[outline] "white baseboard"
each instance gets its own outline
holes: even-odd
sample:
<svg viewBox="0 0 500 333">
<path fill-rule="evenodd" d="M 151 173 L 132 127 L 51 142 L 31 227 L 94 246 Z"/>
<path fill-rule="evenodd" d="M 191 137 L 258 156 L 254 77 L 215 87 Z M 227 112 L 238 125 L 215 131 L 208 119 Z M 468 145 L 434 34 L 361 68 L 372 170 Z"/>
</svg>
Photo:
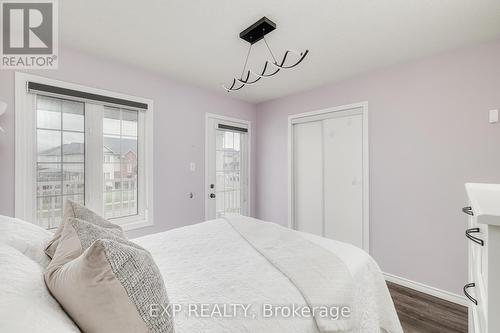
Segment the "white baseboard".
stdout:
<svg viewBox="0 0 500 333">
<path fill-rule="evenodd" d="M 408 288 L 416 290 L 420 292 L 428 294 L 445 300 L 451 302 L 464 306 L 469 307 L 469 301 L 463 296 L 443 290 L 433 287 L 417 282 L 388 273 L 383 273 L 386 280 L 387 281 L 401 285 Z"/>
</svg>

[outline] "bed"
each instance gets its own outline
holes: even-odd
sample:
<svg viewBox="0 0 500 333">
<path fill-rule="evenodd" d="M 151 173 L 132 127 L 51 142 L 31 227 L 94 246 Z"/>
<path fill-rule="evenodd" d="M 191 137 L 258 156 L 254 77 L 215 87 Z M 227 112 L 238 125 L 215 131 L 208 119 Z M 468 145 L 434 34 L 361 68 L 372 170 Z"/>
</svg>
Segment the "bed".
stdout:
<svg viewBox="0 0 500 333">
<path fill-rule="evenodd" d="M 175 333 L 223 332 L 280 333 L 313 333 L 326 332 L 319 325 L 315 317 L 288 315 L 283 309 L 310 307 L 303 289 L 299 288 L 301 271 L 297 268 L 299 283 L 295 283 L 296 276 L 287 273 L 287 267 L 278 265 L 261 250 L 273 250 L 274 246 L 265 245 L 260 249 L 253 243 L 228 218 L 218 219 L 138 238 L 133 241 L 150 251 L 162 274 L 170 302 L 183 309 L 175 316 Z M 79 332 L 76 327 L 60 308 L 44 287 L 41 273 L 50 261 L 43 252 L 44 244 L 51 238 L 51 233 L 26 222 L 6 217 L 0 217 L 0 332 Z M 401 333 L 401 327 L 381 271 L 373 259 L 364 251 L 351 245 L 300 232 L 292 231 L 299 241 L 316 246 L 338 258 L 348 270 L 351 288 L 349 294 L 357 313 L 351 326 L 337 331 L 344 332 L 380 332 Z M 265 230 L 263 222 L 239 216 L 240 223 L 245 226 L 255 224 L 257 232 Z M 209 306 L 210 316 L 203 316 L 204 305 Z M 300 246 L 292 251 L 301 251 Z M 267 317 L 263 313 L 266 305 Z M 281 236 L 281 229 L 275 230 Z M 272 224 L 274 228 L 283 228 Z M 189 306 L 191 311 L 185 310 Z"/>
</svg>

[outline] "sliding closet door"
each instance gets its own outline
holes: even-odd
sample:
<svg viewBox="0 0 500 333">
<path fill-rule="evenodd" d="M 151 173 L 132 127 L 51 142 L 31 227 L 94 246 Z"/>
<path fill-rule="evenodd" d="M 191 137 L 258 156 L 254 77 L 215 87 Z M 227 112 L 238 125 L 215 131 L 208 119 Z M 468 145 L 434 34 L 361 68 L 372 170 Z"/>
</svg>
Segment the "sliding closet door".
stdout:
<svg viewBox="0 0 500 333">
<path fill-rule="evenodd" d="M 363 175 L 362 171 L 363 147 L 363 133 L 362 114 L 328 119 L 323 121 L 323 147 L 324 154 L 323 158 L 324 168 L 324 235 L 329 238 L 336 239 L 361 247 L 363 246 Z"/>
<path fill-rule="evenodd" d="M 322 174 L 323 170 L 322 141 L 322 121 L 294 124 L 293 139 L 294 145 L 294 197 L 295 229 L 319 235 L 323 235 L 323 179 Z"/>
<path fill-rule="evenodd" d="M 291 222 L 293 227 L 298 230 L 345 242 L 369 250 L 368 209 L 368 165 L 366 110 L 364 106 L 352 108 L 347 107 L 337 111 L 303 114 L 291 119 L 291 180 Z"/>
</svg>

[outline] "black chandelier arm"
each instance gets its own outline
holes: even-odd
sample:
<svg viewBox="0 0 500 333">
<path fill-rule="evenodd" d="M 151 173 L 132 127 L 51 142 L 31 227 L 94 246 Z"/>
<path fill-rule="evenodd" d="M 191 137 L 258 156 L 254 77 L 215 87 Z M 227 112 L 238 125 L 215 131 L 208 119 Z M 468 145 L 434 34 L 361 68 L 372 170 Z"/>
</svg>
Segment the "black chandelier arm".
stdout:
<svg viewBox="0 0 500 333">
<path fill-rule="evenodd" d="M 245 85 L 243 84 L 240 86 L 236 88 L 234 88 L 234 87 L 236 83 L 236 79 L 233 78 L 233 81 L 231 87 L 227 87 L 223 84 L 222 86 L 227 92 L 240 90 L 240 89 L 244 87 Z"/>
<path fill-rule="evenodd" d="M 267 67 L 269 63 L 270 62 L 266 61 L 263 69 L 261 73 L 260 74 L 252 71 L 250 68 L 250 70 L 254 75 L 262 78 L 263 77 L 269 77 L 273 76 L 278 73 L 281 69 L 279 68 L 277 68 L 274 72 L 269 74 L 265 74 Z"/>
<path fill-rule="evenodd" d="M 251 81 L 249 81 L 250 73 L 254 71 L 248 70 L 246 80 L 236 79 L 236 80 L 244 85 L 251 85 L 259 81 L 262 77 L 258 76 L 257 77 L 255 80 Z"/>
<path fill-rule="evenodd" d="M 305 58 L 307 55 L 309 51 L 309 50 L 306 49 L 306 51 L 302 53 L 299 53 L 295 51 L 288 50 L 286 51 L 282 61 L 281 60 L 281 64 L 273 63 L 272 64 L 276 67 L 280 69 L 290 69 L 295 67 L 301 63 Z M 289 53 L 295 53 L 300 55 L 301 56 L 299 60 L 294 64 L 289 66 L 284 66 L 284 64 Z"/>
</svg>

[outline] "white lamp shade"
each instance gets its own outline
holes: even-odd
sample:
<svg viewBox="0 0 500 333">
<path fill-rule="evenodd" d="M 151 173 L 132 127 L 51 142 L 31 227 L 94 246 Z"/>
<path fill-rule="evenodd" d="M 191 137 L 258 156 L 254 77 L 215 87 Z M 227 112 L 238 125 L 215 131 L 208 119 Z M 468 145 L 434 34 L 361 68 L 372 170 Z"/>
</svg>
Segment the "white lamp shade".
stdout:
<svg viewBox="0 0 500 333">
<path fill-rule="evenodd" d="M 7 103 L 6 103 L 2 101 L 0 101 L 0 116 L 2 116 L 6 111 L 7 107 Z M 5 132 L 5 131 L 1 126 L 0 128 L 0 132 Z"/>
<path fill-rule="evenodd" d="M 0 116 L 4 114 L 7 108 L 7 103 L 6 103 L 2 101 L 0 101 Z"/>
</svg>

